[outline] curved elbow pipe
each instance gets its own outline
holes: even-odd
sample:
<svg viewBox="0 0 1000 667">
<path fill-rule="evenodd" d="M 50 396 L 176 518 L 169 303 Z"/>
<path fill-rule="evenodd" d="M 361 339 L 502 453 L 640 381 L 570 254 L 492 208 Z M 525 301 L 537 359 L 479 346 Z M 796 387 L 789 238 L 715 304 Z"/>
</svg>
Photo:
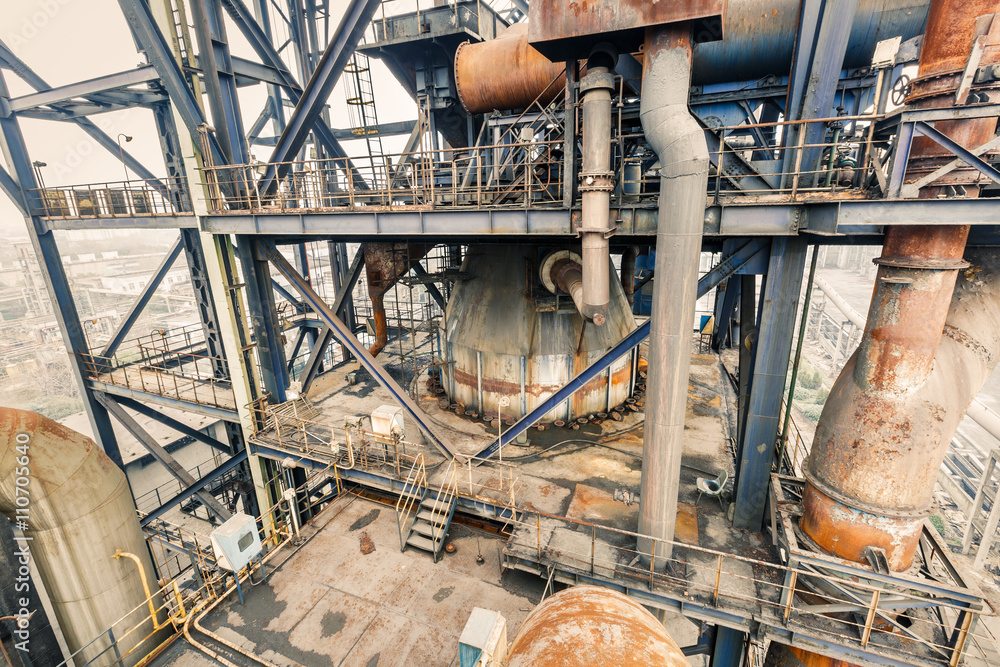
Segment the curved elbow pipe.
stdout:
<svg viewBox="0 0 1000 667">
<path fill-rule="evenodd" d="M 647 31 L 640 117 L 646 139 L 659 156 L 661 173 L 656 249 L 658 262 L 654 284 L 649 355 L 649 369 L 638 533 L 666 540 L 672 540 L 676 518 L 676 489 L 681 457 L 697 284 L 709 166 L 709 154 L 703 131 L 687 108 L 691 71 L 690 25 L 683 24 Z M 652 554 L 653 540 L 640 539 L 639 552 Z M 670 554 L 661 542 L 655 550 L 657 560 Z"/>
<path fill-rule="evenodd" d="M 77 651 L 125 617 L 129 617 L 116 627 L 121 655 L 133 651 L 123 662 L 132 666 L 160 642 L 152 638 L 140 646 L 142 639 L 155 631 L 143 602 L 147 599 L 137 568 L 116 558 L 118 550 L 136 553 L 144 571 L 154 571 L 125 475 L 92 440 L 37 413 L 9 408 L 0 408 L 0 512 L 12 519 L 19 518 L 27 520 L 30 551 L 70 651 Z M 93 665 L 110 665 L 116 661 L 111 650 L 98 657 L 105 645 L 99 642 L 80 653 L 80 663 L 94 659 Z M 142 623 L 139 630 L 124 637 L 126 630 Z M 28 510 L 27 516 L 17 514 L 17 508 Z M 19 498 L 29 499 L 27 506 Z"/>
</svg>

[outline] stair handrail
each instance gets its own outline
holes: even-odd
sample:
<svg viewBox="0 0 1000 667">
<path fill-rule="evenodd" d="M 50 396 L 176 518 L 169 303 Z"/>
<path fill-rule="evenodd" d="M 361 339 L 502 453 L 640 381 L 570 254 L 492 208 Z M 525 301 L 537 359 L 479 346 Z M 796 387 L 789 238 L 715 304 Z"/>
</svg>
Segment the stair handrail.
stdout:
<svg viewBox="0 0 1000 667">
<path fill-rule="evenodd" d="M 447 468 L 446 468 L 441 486 L 437 490 L 435 501 L 435 509 L 443 507 L 449 507 L 457 497 L 458 485 L 457 478 L 458 468 L 456 463 L 456 459 L 451 459 Z M 440 551 L 444 541 L 444 533 L 447 529 L 447 526 L 442 526 L 441 545 L 437 545 L 436 535 L 434 535 L 437 527 L 432 527 L 432 535 L 436 538 L 431 541 L 435 544 L 435 561 Z"/>
<path fill-rule="evenodd" d="M 425 463 L 423 453 L 418 453 L 415 457 L 396 504 L 397 526 L 400 539 L 401 551 L 405 549 L 404 525 L 407 525 L 411 513 L 416 514 L 416 509 L 423 498 L 423 493 L 428 487 Z M 421 491 L 417 492 L 418 487 Z"/>
</svg>

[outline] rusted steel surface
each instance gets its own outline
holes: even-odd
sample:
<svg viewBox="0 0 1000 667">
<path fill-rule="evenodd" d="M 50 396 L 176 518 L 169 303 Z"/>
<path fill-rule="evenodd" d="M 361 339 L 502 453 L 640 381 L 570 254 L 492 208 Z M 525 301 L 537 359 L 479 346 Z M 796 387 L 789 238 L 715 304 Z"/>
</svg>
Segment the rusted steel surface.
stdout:
<svg viewBox="0 0 1000 667">
<path fill-rule="evenodd" d="M 913 80 L 907 102 L 912 109 L 943 108 L 965 104 L 966 100 L 955 100 L 963 72 L 977 38 L 977 18 L 1000 11 L 1000 2 L 993 0 L 937 0 L 931 4 L 927 22 L 926 37 L 921 51 L 917 78 Z M 918 136 L 912 140 L 905 181 L 913 182 L 953 159 L 954 155 L 928 137 Z M 992 139 L 996 129 L 996 117 L 937 122 L 935 128 L 964 147 L 974 149 Z M 936 198 L 945 186 L 967 186 L 969 196 L 978 196 L 978 185 L 989 180 L 974 168 L 962 166 L 921 191 L 921 198 Z M 993 83 L 972 87 L 977 94 L 981 93 L 994 102 L 1000 100 L 1000 89 Z M 1000 48 L 991 47 L 986 49 L 980 61 L 980 67 L 1000 62 Z M 987 41 L 994 42 L 1000 40 L 1000 21 L 995 21 Z"/>
<path fill-rule="evenodd" d="M 452 402 L 480 415 L 516 419 L 533 410 L 632 331 L 635 322 L 617 280 L 613 280 L 612 303 L 606 323 L 600 327 L 584 322 L 567 294 L 561 294 L 558 309 L 555 297 L 538 282 L 538 250 L 530 246 L 471 246 L 463 270 L 474 277 L 457 284 L 442 322 L 443 387 Z M 631 395 L 632 365 L 627 355 L 610 367 L 610 388 L 607 375 L 598 376 L 582 387 L 569 401 L 546 415 L 541 422 L 569 421 L 608 410 L 608 389 L 611 407 L 619 406 Z M 509 399 L 509 406 L 500 408 L 500 398 Z"/>
<path fill-rule="evenodd" d="M 937 349 L 923 376 L 913 370 L 910 385 L 899 384 L 900 375 L 879 374 L 863 367 L 861 361 L 868 353 L 873 321 L 884 315 L 871 315 L 863 344 L 847 364 L 831 391 L 818 424 L 805 475 L 808 481 L 804 499 L 806 514 L 801 525 L 806 534 L 824 548 L 845 558 L 855 558 L 865 546 L 874 545 L 886 547 L 891 568 L 897 571 L 908 568 L 922 522 L 931 511 L 937 473 L 952 437 L 965 411 L 1000 359 L 1000 335 L 995 324 L 1000 314 L 1000 250 L 970 249 L 965 253 L 970 266 L 958 271 L 958 279 Z M 915 296 L 901 308 L 909 311 L 919 299 Z M 905 352 L 904 330 L 895 341 Z M 957 270 L 924 270 L 925 273 L 953 273 Z M 895 283 L 896 290 L 909 286 Z M 880 280 L 887 267 L 880 267 Z M 901 246 L 890 242 L 890 250 Z"/>
<path fill-rule="evenodd" d="M 548 597 L 527 617 L 509 648 L 507 667 L 604 667 L 610 665 L 621 667 L 646 667 L 653 665 L 664 667 L 689 667 L 689 663 L 662 624 L 642 606 L 620 593 L 596 586 L 577 586 Z"/>
<path fill-rule="evenodd" d="M 363 245 L 366 275 L 372 307 L 372 318 L 374 322 L 375 341 L 369 350 L 372 356 L 377 356 L 384 348 L 388 341 L 388 332 L 386 312 L 384 304 L 384 295 L 395 284 L 398 279 L 404 276 L 433 248 L 433 244 L 370 242 Z"/>
<path fill-rule="evenodd" d="M 854 667 L 851 663 L 792 647 L 772 641 L 765 659 L 764 667 Z"/>
<path fill-rule="evenodd" d="M 726 4 L 725 0 L 673 0 L 669 2 L 650 2 L 646 0 L 551 0 L 532 4 L 529 13 L 529 42 L 550 58 L 563 58 L 565 53 L 576 52 L 578 56 L 586 56 L 591 45 L 598 42 L 613 42 L 624 52 L 634 51 L 643 40 L 643 28 L 700 19 L 722 19 Z M 720 21 L 718 27 L 708 38 L 722 39 L 722 29 Z"/>
<path fill-rule="evenodd" d="M 455 58 L 455 77 L 457 90 L 461 103 L 468 112 L 475 113 L 526 108 L 538 97 L 541 104 L 548 105 L 565 87 L 564 62 L 552 62 L 527 43 L 527 24 L 517 23 L 509 28 L 496 39 L 478 43 L 463 43 L 457 51 Z"/>
</svg>

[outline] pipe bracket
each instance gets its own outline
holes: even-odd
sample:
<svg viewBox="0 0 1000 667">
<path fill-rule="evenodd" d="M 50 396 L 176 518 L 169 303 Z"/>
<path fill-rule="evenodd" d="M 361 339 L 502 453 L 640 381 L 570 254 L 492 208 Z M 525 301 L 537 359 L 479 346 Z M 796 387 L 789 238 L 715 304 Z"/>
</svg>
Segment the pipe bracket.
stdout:
<svg viewBox="0 0 1000 667">
<path fill-rule="evenodd" d="M 969 263 L 963 260 L 956 260 L 948 258 L 932 259 L 922 259 L 913 257 L 897 256 L 890 257 L 879 257 L 872 260 L 876 265 L 898 268 L 917 269 L 940 270 L 959 270 L 970 267 Z"/>
</svg>

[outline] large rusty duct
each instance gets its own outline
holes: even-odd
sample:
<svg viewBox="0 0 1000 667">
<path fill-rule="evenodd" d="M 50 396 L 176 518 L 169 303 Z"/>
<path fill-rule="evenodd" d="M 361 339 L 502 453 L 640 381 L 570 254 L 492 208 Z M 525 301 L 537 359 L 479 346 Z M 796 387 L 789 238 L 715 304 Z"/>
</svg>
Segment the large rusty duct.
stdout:
<svg viewBox="0 0 1000 667">
<path fill-rule="evenodd" d="M 927 379 L 941 364 L 934 363 L 958 272 L 967 265 L 962 258 L 969 229 L 965 226 L 894 227 L 886 234 L 872 303 L 861 345 L 834 386 L 821 417 L 806 471 L 807 483 L 803 529 L 825 551 L 859 562 L 866 546 L 884 548 L 893 571 L 905 570 L 911 563 L 924 517 L 930 514 L 935 478 L 955 428 L 940 430 L 956 411 L 962 415 L 978 389 L 942 395 Z M 961 71 L 976 38 L 977 17 L 996 12 L 998 0 L 936 0 L 932 4 L 914 92 L 915 108 L 953 106 Z M 942 122 L 936 127 L 968 148 L 975 148 L 994 136 L 996 118 Z M 906 180 L 913 181 L 940 158 L 941 149 L 931 142 L 913 142 Z M 960 169 L 950 175 L 950 187 L 964 187 L 968 196 L 977 196 L 979 175 L 974 170 Z M 920 191 L 923 198 L 940 196 L 947 186 L 938 185 Z M 926 92 L 933 85 L 936 94 Z"/>
</svg>

